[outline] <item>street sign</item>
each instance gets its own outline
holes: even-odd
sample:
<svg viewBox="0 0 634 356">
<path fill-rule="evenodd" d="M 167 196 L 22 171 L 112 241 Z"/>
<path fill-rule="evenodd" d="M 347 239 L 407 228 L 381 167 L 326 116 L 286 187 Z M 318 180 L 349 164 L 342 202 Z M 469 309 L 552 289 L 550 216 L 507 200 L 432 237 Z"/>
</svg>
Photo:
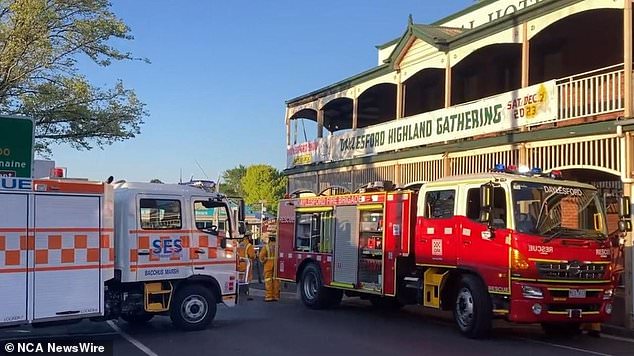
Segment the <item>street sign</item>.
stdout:
<svg viewBox="0 0 634 356">
<path fill-rule="evenodd" d="M 33 152 L 34 132 L 34 125 L 33 120 L 28 118 L 0 116 L 0 177 L 13 177 L 32 178 L 32 172 Z"/>
</svg>

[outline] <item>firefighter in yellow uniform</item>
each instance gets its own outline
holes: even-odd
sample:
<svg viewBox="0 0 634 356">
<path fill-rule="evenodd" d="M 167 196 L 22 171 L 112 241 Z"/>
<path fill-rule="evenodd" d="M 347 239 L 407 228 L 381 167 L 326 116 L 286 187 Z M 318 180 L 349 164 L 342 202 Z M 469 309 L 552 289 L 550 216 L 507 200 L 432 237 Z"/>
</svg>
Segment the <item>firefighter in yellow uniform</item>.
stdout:
<svg viewBox="0 0 634 356">
<path fill-rule="evenodd" d="M 242 274 L 247 273 L 247 263 L 241 258 L 247 258 L 251 261 L 250 266 L 246 280 L 247 284 L 251 282 L 253 278 L 253 270 L 256 257 L 255 249 L 252 243 L 252 239 L 251 234 L 247 232 L 238 247 L 237 251 L 238 255 L 241 259 L 239 263 L 238 270 Z"/>
<path fill-rule="evenodd" d="M 275 235 L 269 235 L 269 241 L 262 249 L 259 253 L 259 259 L 263 265 L 265 289 L 265 302 L 278 301 L 280 297 L 280 289 L 279 280 L 275 279 L 276 251 L 276 240 Z"/>
</svg>

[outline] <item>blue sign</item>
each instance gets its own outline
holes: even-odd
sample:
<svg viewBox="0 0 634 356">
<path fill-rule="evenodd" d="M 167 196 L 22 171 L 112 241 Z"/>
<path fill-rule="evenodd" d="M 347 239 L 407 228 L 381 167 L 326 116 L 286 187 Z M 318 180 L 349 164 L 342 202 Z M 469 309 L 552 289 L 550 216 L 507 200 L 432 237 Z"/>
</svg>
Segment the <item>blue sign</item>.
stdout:
<svg viewBox="0 0 634 356">
<path fill-rule="evenodd" d="M 32 180 L 28 178 L 20 178 L 4 177 L 0 177 L 0 190 L 5 190 L 32 191 Z"/>
</svg>

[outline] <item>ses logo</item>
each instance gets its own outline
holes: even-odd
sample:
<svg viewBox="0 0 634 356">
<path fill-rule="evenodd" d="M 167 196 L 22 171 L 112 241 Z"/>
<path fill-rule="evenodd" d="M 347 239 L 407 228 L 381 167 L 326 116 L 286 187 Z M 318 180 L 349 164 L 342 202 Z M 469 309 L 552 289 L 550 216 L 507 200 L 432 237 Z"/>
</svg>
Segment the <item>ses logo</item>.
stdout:
<svg viewBox="0 0 634 356">
<path fill-rule="evenodd" d="M 163 257 L 168 256 L 179 255 L 182 250 L 183 250 L 182 243 L 181 239 L 157 239 L 152 242 L 152 254 Z"/>
</svg>

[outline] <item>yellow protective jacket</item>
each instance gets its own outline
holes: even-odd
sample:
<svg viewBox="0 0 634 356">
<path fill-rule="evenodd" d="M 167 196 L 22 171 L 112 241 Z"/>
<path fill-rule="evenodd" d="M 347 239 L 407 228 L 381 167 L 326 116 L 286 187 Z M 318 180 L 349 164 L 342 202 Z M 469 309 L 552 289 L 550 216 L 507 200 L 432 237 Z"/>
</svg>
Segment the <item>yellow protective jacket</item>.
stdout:
<svg viewBox="0 0 634 356">
<path fill-rule="evenodd" d="M 251 260 L 251 271 L 253 268 L 253 264 L 255 260 L 256 256 L 255 249 L 253 245 L 249 242 L 241 242 L 238 247 L 237 252 L 239 257 L 243 258 L 247 258 Z M 241 273 L 246 271 L 246 262 L 240 260 L 238 269 Z"/>
<path fill-rule="evenodd" d="M 276 249 L 276 242 L 270 242 L 263 247 L 259 254 L 259 259 L 262 263 L 264 272 L 269 271 L 273 271 L 274 269 Z"/>
</svg>

